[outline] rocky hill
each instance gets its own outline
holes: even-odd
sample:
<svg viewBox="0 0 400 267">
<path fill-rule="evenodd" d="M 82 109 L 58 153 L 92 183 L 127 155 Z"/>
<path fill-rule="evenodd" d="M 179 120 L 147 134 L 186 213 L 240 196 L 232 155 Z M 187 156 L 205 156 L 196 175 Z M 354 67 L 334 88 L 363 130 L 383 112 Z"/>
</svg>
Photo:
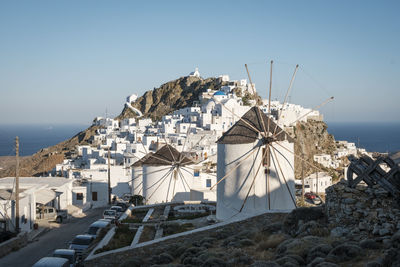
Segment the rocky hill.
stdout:
<svg viewBox="0 0 400 267">
<path fill-rule="evenodd" d="M 168 114 L 176 110 L 186 107 L 193 106 L 194 102 L 198 100 L 201 93 L 206 91 L 209 88 L 218 90 L 225 84 L 217 78 L 211 78 L 203 79 L 199 77 L 190 76 L 186 76 L 166 83 L 157 88 L 148 91 L 134 102 L 132 106 L 140 110 L 145 117 L 149 117 L 155 120 L 159 120 L 163 116 Z M 128 108 L 124 107 L 123 111 L 117 118 L 119 119 L 133 117 L 137 116 Z"/>
</svg>

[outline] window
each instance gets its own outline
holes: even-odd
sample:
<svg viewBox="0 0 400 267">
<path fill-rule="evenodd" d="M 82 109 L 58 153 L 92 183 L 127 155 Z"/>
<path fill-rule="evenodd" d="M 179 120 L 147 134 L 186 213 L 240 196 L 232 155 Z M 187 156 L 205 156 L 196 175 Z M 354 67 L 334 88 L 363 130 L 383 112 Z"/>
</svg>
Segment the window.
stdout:
<svg viewBox="0 0 400 267">
<path fill-rule="evenodd" d="M 54 211 L 54 209 L 50 208 L 49 211 L 49 213 L 53 213 Z"/>
<path fill-rule="evenodd" d="M 211 179 L 206 179 L 206 187 L 209 188 L 211 187 Z"/>
<path fill-rule="evenodd" d="M 92 201 L 97 201 L 98 200 L 97 193 L 98 192 L 92 192 Z"/>
<path fill-rule="evenodd" d="M 194 177 L 199 177 L 200 171 L 198 170 L 194 170 Z"/>
<path fill-rule="evenodd" d="M 77 193 L 76 198 L 78 200 L 83 200 L 83 193 Z"/>
</svg>

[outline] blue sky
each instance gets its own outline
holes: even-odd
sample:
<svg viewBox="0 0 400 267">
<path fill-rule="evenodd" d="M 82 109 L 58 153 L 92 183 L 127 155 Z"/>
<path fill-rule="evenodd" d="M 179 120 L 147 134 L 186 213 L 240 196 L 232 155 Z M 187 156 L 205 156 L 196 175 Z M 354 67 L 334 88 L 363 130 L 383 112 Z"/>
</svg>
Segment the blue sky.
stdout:
<svg viewBox="0 0 400 267">
<path fill-rule="evenodd" d="M 247 63 L 258 92 L 265 98 L 268 81 L 269 61 L 274 59 L 273 99 L 283 99 L 296 64 L 300 64 L 290 101 L 309 107 L 316 106 L 332 95 L 336 100 L 321 109 L 327 121 L 399 121 L 400 77 L 400 19 L 398 14 L 400 5 L 398 1 L 174 1 L 0 1 L 0 124 L 13 123 L 76 123 L 89 124 L 94 117 L 104 115 L 107 108 L 109 114 L 118 115 L 122 110 L 125 97 L 132 93 L 141 94 L 170 80 L 183 76 L 198 67 L 203 77 L 217 76 L 221 74 L 229 74 L 232 79 L 246 78 L 244 64 Z"/>
</svg>

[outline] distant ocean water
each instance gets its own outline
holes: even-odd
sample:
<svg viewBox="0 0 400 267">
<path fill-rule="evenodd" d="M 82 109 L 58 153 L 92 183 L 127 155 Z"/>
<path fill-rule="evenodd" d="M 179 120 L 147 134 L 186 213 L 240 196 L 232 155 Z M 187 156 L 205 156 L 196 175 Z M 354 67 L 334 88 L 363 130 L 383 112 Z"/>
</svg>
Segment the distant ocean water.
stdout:
<svg viewBox="0 0 400 267">
<path fill-rule="evenodd" d="M 42 149 L 56 144 L 70 138 L 88 127 L 84 125 L 41 125 L 43 124 L 35 125 L 0 125 L 0 156 L 15 156 L 15 137 L 18 136 L 20 141 L 20 156 L 26 156 L 31 155 Z"/>
<path fill-rule="evenodd" d="M 354 142 L 358 147 L 364 148 L 368 151 L 373 152 L 395 152 L 400 151 L 400 122 L 344 122 L 327 122 L 329 134 L 334 134 L 335 140 L 346 140 L 350 142 Z"/>
<path fill-rule="evenodd" d="M 20 155 L 23 156 L 31 155 L 43 148 L 51 146 L 70 138 L 79 132 L 87 128 L 89 126 L 81 125 L 0 125 L 0 156 L 11 156 L 15 155 L 15 136 L 19 136 L 20 140 Z M 400 151 L 400 123 L 375 123 L 371 122 L 365 123 L 359 123 L 327 122 L 328 126 L 328 132 L 334 135 L 336 140 L 346 140 L 354 143 L 372 152 L 395 152 Z"/>
</svg>

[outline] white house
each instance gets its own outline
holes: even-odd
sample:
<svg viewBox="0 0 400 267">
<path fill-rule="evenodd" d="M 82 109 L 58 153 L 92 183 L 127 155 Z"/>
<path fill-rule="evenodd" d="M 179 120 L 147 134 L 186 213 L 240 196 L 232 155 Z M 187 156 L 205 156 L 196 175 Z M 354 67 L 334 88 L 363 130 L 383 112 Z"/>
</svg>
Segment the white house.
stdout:
<svg viewBox="0 0 400 267">
<path fill-rule="evenodd" d="M 20 197 L 19 211 L 20 221 L 20 230 L 30 232 L 33 228 L 33 224 L 36 218 L 36 210 L 37 206 L 42 205 L 51 206 L 58 210 L 63 209 L 67 209 L 69 205 L 72 205 L 72 187 L 73 179 L 54 177 L 20 177 Z M 15 180 L 14 176 L 0 179 L 0 215 L 6 223 L 6 228 L 12 231 L 15 231 L 15 188 L 14 186 Z"/>
<path fill-rule="evenodd" d="M 332 177 L 326 173 L 324 172 L 316 172 L 318 173 L 314 173 L 309 176 L 304 178 L 304 181 L 305 185 L 309 185 L 310 191 L 319 194 L 321 193 L 325 193 L 325 189 L 330 186 L 332 185 Z"/>
</svg>

